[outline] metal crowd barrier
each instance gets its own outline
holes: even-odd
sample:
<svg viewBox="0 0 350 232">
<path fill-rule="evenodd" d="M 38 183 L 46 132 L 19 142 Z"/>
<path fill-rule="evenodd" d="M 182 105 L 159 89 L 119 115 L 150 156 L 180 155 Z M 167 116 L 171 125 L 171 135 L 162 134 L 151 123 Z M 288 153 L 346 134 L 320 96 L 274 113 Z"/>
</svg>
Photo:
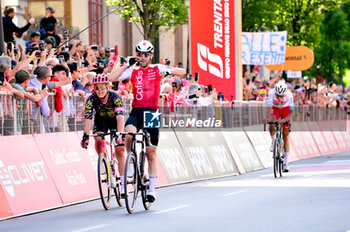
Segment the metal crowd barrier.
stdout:
<svg viewBox="0 0 350 232">
<path fill-rule="evenodd" d="M 4 92 L 0 92 L 0 135 L 12 135 L 57 132 L 78 131 L 83 129 L 84 111 L 84 105 L 86 97 L 81 96 L 77 93 L 65 100 L 63 112 L 57 113 L 54 106 L 54 96 L 51 92 L 48 97 L 48 101 L 51 112 L 50 117 L 44 117 L 40 114 L 35 119 L 31 111 L 36 104 L 26 99 L 20 101 L 16 100 L 13 96 Z M 214 103 L 208 106 L 204 106 L 198 107 L 195 103 L 190 101 L 190 106 L 172 104 L 162 97 L 159 102 L 159 107 L 164 122 L 180 120 L 186 120 L 189 118 L 196 118 L 204 121 L 210 118 L 214 119 L 218 119 L 222 121 L 222 128 L 233 128 L 257 125 L 261 124 L 266 115 L 267 108 L 266 103 L 251 101 L 238 101 Z M 295 114 L 292 121 L 302 122 L 307 121 L 340 120 L 346 120 L 346 113 L 341 109 L 333 107 L 331 108 L 323 106 L 311 105 L 295 106 Z M 124 100 L 125 112 L 126 119 L 131 111 L 131 105 L 132 99 Z M 179 128 L 179 125 L 174 126 Z"/>
</svg>

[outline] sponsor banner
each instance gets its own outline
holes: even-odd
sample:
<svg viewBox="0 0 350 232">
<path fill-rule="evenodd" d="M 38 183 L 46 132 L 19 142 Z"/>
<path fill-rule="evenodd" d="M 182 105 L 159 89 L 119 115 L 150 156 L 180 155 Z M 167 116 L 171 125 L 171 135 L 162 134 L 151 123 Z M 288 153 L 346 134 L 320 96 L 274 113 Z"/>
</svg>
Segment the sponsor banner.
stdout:
<svg viewBox="0 0 350 232">
<path fill-rule="evenodd" d="M 235 11 L 240 11 L 240 9 L 236 9 L 238 4 L 237 1 L 225 0 L 216 1 L 210 0 L 190 0 L 191 28 L 191 73 L 199 73 L 199 83 L 205 85 L 212 84 L 213 88 L 219 89 L 228 100 L 232 95 L 236 100 L 238 97 L 238 57 L 238 39 L 236 35 L 239 29 Z"/>
<path fill-rule="evenodd" d="M 286 47 L 287 35 L 287 31 L 283 31 L 279 32 L 243 32 L 241 44 L 242 44 L 242 64 L 263 65 L 280 64 L 284 64 L 285 60 Z"/>
<path fill-rule="evenodd" d="M 342 121 L 330 121 L 329 124 L 332 130 L 336 140 L 340 149 L 344 151 L 350 150 L 350 134 L 345 130 L 344 132 L 344 122 Z"/>
<path fill-rule="evenodd" d="M 62 133 L 40 134 L 34 135 L 34 138 L 41 153 L 51 173 L 60 195 L 64 204 L 72 203 L 97 197 L 99 197 L 96 167 L 91 160 L 88 152 L 80 147 L 80 141 L 77 137 L 75 132 Z"/>
<path fill-rule="evenodd" d="M 3 178 L 1 178 L 0 183 L 13 215 L 22 214 L 54 207 L 61 206 L 62 202 L 51 175 L 51 171 L 43 159 L 32 136 L 28 135 L 24 136 L 10 136 L 0 137 L 0 144 L 7 144 L 1 148 L 0 157 L 0 168 Z M 49 143 L 52 144 L 53 140 Z"/>
<path fill-rule="evenodd" d="M 239 131 L 235 132 L 223 132 L 224 137 L 227 144 L 241 174 L 242 173 L 249 172 L 261 169 L 263 168 L 263 166 L 260 160 L 250 142 L 245 132 L 243 131 Z"/>
<path fill-rule="evenodd" d="M 291 46 L 293 47 L 288 47 L 286 48 L 285 61 L 284 66 L 282 65 L 266 65 L 267 69 L 274 70 L 278 71 L 284 69 L 282 70 L 300 71 L 307 70 L 313 65 L 314 61 L 314 55 L 312 51 L 312 50 L 307 47 L 303 46 Z"/>
<path fill-rule="evenodd" d="M 227 175 L 238 174 L 238 169 L 230 153 L 230 151 L 221 132 L 206 132 L 206 133 L 195 131 L 197 132 L 175 132 L 183 149 L 185 156 L 189 159 L 189 163 L 193 170 L 195 179 L 201 179 L 206 178 L 223 176 Z"/>
<path fill-rule="evenodd" d="M 163 131 L 159 134 L 160 138 L 159 143 L 157 149 L 157 155 L 165 172 L 168 179 L 168 183 L 179 183 L 184 182 L 195 179 L 195 174 L 189 159 L 187 156 L 185 156 L 177 138 L 174 132 L 167 132 Z"/>
<path fill-rule="evenodd" d="M 290 138 L 291 151 L 290 154 L 290 160 L 296 160 L 319 155 L 320 153 L 318 149 L 317 145 L 311 133 L 308 128 L 308 126 L 306 122 L 293 122 L 292 125 L 292 131 L 289 136 Z"/>
<path fill-rule="evenodd" d="M 316 142 L 317 145 L 320 152 L 320 154 L 327 154 L 331 153 L 331 150 L 327 143 L 325 138 L 318 125 L 317 122 L 308 122 L 308 125 L 315 142 Z"/>
<path fill-rule="evenodd" d="M 336 141 L 335 137 L 328 121 L 327 122 L 323 121 L 324 122 L 317 122 L 318 125 L 325 139 L 326 144 L 327 143 L 331 153 L 341 152 L 342 151 L 338 145 Z"/>
<path fill-rule="evenodd" d="M 263 125 L 255 125 L 257 126 L 252 126 L 244 127 L 244 129 L 256 152 L 262 163 L 265 168 L 272 167 L 273 163 L 272 154 L 269 150 L 271 143 L 271 137 L 268 131 L 268 126 L 266 126 L 266 131 L 261 131 L 263 127 Z"/>
<path fill-rule="evenodd" d="M 2 189 L 2 187 L 0 184 L 0 219 L 12 216 L 12 213 L 5 196 Z M 0 171 L 0 179 L 4 179 L 2 178 L 1 177 L 5 174 Z"/>
</svg>

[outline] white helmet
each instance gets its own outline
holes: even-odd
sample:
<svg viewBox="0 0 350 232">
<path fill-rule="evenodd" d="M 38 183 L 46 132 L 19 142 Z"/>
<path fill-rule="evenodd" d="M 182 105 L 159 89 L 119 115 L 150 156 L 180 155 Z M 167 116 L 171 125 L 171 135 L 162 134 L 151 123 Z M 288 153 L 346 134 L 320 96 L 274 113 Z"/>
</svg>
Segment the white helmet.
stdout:
<svg viewBox="0 0 350 232">
<path fill-rule="evenodd" d="M 277 95 L 284 95 L 286 93 L 287 89 L 287 85 L 282 81 L 278 82 L 275 86 L 275 88 L 274 88 Z"/>
<path fill-rule="evenodd" d="M 154 47 L 153 47 L 152 43 L 146 40 L 142 40 L 144 41 L 140 41 L 136 46 L 136 52 L 149 52 L 153 53 L 153 51 Z"/>
</svg>

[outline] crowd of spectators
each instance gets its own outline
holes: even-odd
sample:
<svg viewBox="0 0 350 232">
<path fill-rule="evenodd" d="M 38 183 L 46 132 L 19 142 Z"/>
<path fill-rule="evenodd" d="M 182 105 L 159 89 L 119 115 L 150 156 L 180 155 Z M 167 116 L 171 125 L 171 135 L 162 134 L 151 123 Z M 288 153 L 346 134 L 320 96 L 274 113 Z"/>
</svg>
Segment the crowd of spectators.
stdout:
<svg viewBox="0 0 350 232">
<path fill-rule="evenodd" d="M 0 102 L 0 128 L 4 135 L 64 131 L 82 129 L 83 108 L 86 97 L 93 91 L 92 80 L 97 73 L 107 74 L 127 62 L 127 58 L 119 56 L 117 44 L 114 48 L 108 47 L 100 47 L 96 45 L 88 45 L 79 40 L 73 40 L 67 43 L 68 38 L 66 33 L 62 35 L 55 32 L 58 21 L 53 15 L 55 11 L 50 6 L 46 10 L 46 16 L 41 20 L 39 29 L 32 33 L 29 40 L 23 46 L 14 44 L 14 34 L 18 37 L 34 23 L 32 18 L 24 28 L 18 28 L 11 22 L 15 13 L 13 8 L 5 8 L 4 24 L 12 25 L 12 32 L 6 36 L 5 53 L 0 56 Z M 162 104 L 166 104 L 172 108 L 176 105 L 203 107 L 217 104 L 221 102 L 230 102 L 233 97 L 224 95 L 210 85 L 206 86 L 199 84 L 199 74 L 188 74 L 185 78 L 164 75 L 162 82 L 161 91 Z M 296 79 L 287 83 L 293 94 L 296 105 L 303 105 L 312 104 L 333 107 L 347 107 L 350 103 L 350 88 L 345 89 L 333 83 L 322 82 L 317 84 L 315 79 Z M 243 101 L 266 101 L 269 91 L 281 78 L 282 72 L 277 73 L 274 77 L 260 79 L 257 72 L 250 73 L 246 72 L 243 78 Z M 118 92 L 127 103 L 132 97 L 132 86 L 129 80 L 112 83 L 112 89 Z M 159 63 L 170 66 L 172 65 L 170 60 L 161 58 Z M 74 95 L 81 98 L 80 104 L 75 100 Z M 71 127 L 80 120 L 79 127 Z M 175 66 L 182 67 L 181 62 Z M 11 100 L 13 95 L 16 100 Z M 15 124 L 16 131 L 13 130 Z"/>
<path fill-rule="evenodd" d="M 320 77 L 316 78 L 303 77 L 305 78 L 297 78 L 287 79 L 286 84 L 292 93 L 294 98 L 294 102 L 296 106 L 311 105 L 315 105 L 321 107 L 337 107 L 343 109 L 348 112 L 350 107 L 350 86 L 346 86 L 338 85 L 332 82 L 328 82 Z M 278 72 L 273 78 L 264 78 L 260 79 L 257 72 L 250 73 L 246 72 L 243 78 L 243 101 L 266 101 L 270 89 L 274 87 L 276 83 L 282 79 L 282 72 Z"/>
</svg>

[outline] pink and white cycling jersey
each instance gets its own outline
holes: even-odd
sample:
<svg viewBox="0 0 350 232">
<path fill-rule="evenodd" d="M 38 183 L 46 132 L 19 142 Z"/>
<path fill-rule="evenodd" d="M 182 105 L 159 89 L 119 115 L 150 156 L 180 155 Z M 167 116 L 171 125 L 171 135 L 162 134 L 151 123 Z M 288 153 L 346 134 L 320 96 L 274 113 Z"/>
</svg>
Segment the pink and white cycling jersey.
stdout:
<svg viewBox="0 0 350 232">
<path fill-rule="evenodd" d="M 281 109 L 289 106 L 290 110 L 294 110 L 294 102 L 292 93 L 288 90 L 287 91 L 284 96 L 281 100 L 277 99 L 275 89 L 271 89 L 269 92 L 268 97 L 268 102 L 267 100 L 268 106 L 272 106 Z"/>
<path fill-rule="evenodd" d="M 167 72 L 171 73 L 175 68 L 160 64 L 153 64 L 144 69 L 138 66 L 131 67 L 124 71 L 120 77 L 118 81 L 122 81 L 126 79 L 130 79 L 132 83 L 133 89 L 133 99 L 132 108 L 145 108 L 158 109 L 158 104 L 161 87 L 161 81 L 162 77 L 159 75 Z"/>
</svg>

